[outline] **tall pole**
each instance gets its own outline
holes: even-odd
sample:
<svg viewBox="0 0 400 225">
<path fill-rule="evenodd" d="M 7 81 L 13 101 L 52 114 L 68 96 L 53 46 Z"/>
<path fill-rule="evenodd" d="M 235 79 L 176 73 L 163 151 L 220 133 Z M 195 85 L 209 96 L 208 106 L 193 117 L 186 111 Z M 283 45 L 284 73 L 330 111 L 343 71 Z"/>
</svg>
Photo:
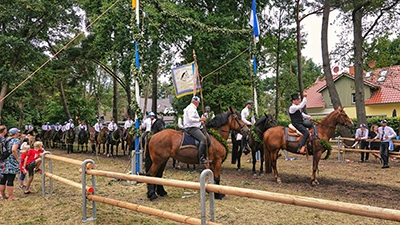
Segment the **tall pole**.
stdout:
<svg viewBox="0 0 400 225">
<path fill-rule="evenodd" d="M 133 154 L 132 152 L 133 157 L 132 162 L 132 174 L 138 174 L 142 172 L 142 156 L 143 152 L 140 148 L 139 141 L 140 137 L 136 135 L 135 140 L 135 148 Z M 139 50 L 138 40 L 136 40 L 135 47 L 135 66 L 137 67 L 137 71 L 140 71 Z M 139 85 L 138 78 L 135 78 L 135 96 L 138 106 L 140 106 L 140 98 Z M 139 0 L 135 0 L 132 2 L 137 4 L 135 5 L 136 17 L 136 26 L 139 27 L 139 21 L 140 23 L 139 16 Z M 140 123 L 139 118 L 137 113 L 135 113 L 135 126 L 136 130 L 140 130 Z M 133 8 L 134 4 L 132 4 Z M 140 72 L 137 73 L 140 74 Z"/>
</svg>

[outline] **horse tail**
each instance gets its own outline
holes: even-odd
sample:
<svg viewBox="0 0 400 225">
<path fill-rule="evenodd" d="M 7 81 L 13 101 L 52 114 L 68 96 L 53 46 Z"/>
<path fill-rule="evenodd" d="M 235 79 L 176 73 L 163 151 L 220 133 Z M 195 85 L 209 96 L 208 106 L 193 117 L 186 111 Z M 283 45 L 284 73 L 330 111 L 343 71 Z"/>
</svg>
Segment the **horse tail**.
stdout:
<svg viewBox="0 0 400 225">
<path fill-rule="evenodd" d="M 149 145 L 150 139 L 148 139 L 148 142 L 147 140 L 144 146 L 145 146 L 145 171 L 147 175 L 152 165 L 152 161 L 150 156 Z"/>
</svg>

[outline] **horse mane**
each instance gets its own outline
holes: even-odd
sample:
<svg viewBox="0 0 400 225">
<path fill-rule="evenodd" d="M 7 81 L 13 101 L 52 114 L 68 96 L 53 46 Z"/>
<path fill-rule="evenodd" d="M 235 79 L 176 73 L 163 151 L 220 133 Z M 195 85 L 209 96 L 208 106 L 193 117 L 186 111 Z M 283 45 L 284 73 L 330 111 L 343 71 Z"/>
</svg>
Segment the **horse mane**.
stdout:
<svg viewBox="0 0 400 225">
<path fill-rule="evenodd" d="M 266 119 L 266 116 L 265 115 L 263 116 L 256 121 L 255 126 L 257 126 L 261 124 L 263 124 Z"/>
<path fill-rule="evenodd" d="M 338 110 L 336 110 L 338 109 L 334 110 L 326 116 L 322 118 L 320 122 L 318 123 L 323 124 L 329 124 L 330 121 L 328 121 L 332 119 L 330 118 L 334 118 L 338 116 L 339 114 Z"/>
<path fill-rule="evenodd" d="M 228 120 L 229 116 L 231 113 L 232 112 L 228 111 L 215 115 L 215 117 L 214 118 L 207 122 L 206 127 L 209 128 L 214 128 L 216 129 L 228 123 Z M 240 118 L 240 116 L 236 111 L 236 113 Z"/>
</svg>

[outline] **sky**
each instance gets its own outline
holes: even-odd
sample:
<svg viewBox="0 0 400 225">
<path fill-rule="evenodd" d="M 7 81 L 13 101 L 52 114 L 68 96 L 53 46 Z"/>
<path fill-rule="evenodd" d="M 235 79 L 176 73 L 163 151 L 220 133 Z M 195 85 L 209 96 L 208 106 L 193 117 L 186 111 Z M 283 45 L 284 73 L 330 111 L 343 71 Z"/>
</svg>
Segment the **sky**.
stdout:
<svg viewBox="0 0 400 225">
<path fill-rule="evenodd" d="M 312 15 L 304 19 L 303 23 L 304 27 L 304 31 L 308 33 L 307 40 L 307 45 L 305 45 L 303 50 L 302 55 L 312 59 L 315 63 L 322 66 L 322 61 L 321 38 L 321 32 L 322 16 Z M 337 36 L 340 28 L 335 25 L 331 25 L 328 29 L 328 47 L 330 52 L 334 49 L 335 45 L 339 40 Z M 330 25 L 336 17 L 338 13 L 333 11 L 330 16 Z M 336 65 L 330 65 L 333 67 Z"/>
</svg>

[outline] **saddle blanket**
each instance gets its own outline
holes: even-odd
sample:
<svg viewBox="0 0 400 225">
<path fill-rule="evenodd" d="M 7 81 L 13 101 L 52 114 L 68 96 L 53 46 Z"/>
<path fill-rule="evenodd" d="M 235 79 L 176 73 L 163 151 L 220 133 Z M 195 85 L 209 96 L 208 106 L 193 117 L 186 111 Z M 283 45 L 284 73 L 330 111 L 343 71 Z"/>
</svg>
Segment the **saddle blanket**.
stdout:
<svg viewBox="0 0 400 225">
<path fill-rule="evenodd" d="M 199 142 L 200 141 L 197 141 L 194 137 L 189 134 L 185 132 L 183 132 L 183 137 L 181 143 L 180 148 L 198 148 Z"/>
</svg>

